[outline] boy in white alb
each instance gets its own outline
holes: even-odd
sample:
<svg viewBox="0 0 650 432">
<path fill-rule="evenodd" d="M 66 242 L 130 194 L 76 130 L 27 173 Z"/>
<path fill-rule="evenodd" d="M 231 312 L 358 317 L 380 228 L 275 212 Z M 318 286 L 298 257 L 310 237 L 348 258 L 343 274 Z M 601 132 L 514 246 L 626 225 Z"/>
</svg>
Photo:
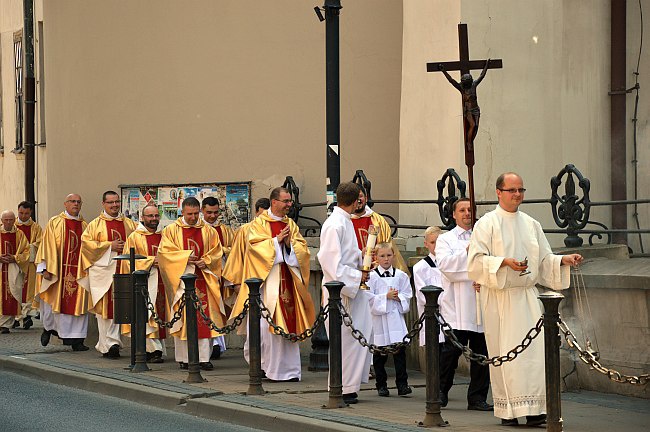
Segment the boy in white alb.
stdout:
<svg viewBox="0 0 650 432">
<path fill-rule="evenodd" d="M 379 243 L 376 254 L 378 265 L 376 269 L 371 272 L 367 284 L 374 296 L 370 301 L 370 305 L 373 322 L 373 344 L 381 346 L 385 346 L 401 341 L 408 332 L 403 315 L 409 311 L 411 298 L 413 294 L 408 274 L 392 266 L 395 256 L 391 243 Z M 396 374 L 396 384 L 398 395 L 403 396 L 412 393 L 412 389 L 408 385 L 408 376 L 406 370 L 406 355 L 403 347 L 393 355 Z M 373 361 L 376 377 L 376 386 L 379 396 L 388 397 L 389 393 L 387 386 L 387 375 L 385 367 L 387 355 L 373 354 Z"/>
<path fill-rule="evenodd" d="M 442 287 L 442 275 L 435 262 L 435 254 L 436 242 L 441 232 L 440 227 L 432 226 L 426 229 L 424 235 L 424 246 L 429 250 L 429 255 L 414 265 L 413 270 L 414 285 L 416 296 L 416 300 L 419 317 L 423 314 L 426 301 L 424 294 L 421 291 L 422 288 L 429 285 L 433 286 Z M 420 332 L 419 338 L 421 347 L 425 345 L 425 327 L 423 326 Z M 439 338 L 439 342 L 444 342 L 444 337 L 441 331 Z"/>
</svg>

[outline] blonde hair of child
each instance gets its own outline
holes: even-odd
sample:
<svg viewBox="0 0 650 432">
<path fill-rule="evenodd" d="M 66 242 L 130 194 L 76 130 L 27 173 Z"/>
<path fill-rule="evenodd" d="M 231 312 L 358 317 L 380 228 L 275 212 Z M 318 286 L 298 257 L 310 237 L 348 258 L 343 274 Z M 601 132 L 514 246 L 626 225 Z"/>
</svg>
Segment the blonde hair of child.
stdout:
<svg viewBox="0 0 650 432">
<path fill-rule="evenodd" d="M 443 231 L 437 226 L 431 226 L 427 228 L 424 233 L 425 237 L 429 235 L 438 235 Z"/>
<path fill-rule="evenodd" d="M 376 248 L 377 250 L 382 249 L 391 249 L 392 252 L 395 253 L 392 243 L 387 242 L 384 242 L 377 244 Z"/>
</svg>

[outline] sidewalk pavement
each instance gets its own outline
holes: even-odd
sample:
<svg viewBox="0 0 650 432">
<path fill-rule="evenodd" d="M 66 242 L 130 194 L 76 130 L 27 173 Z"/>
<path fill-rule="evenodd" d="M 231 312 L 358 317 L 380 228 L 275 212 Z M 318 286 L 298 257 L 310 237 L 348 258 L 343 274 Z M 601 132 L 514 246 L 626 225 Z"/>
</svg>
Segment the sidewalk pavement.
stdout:
<svg viewBox="0 0 650 432">
<path fill-rule="evenodd" d="M 0 368 L 52 382 L 171 410 L 176 410 L 203 417 L 271 431 L 292 429 L 308 432 L 344 431 L 351 432 L 372 430 L 383 431 L 410 431 L 423 430 L 416 425 L 424 418 L 425 400 L 425 376 L 418 371 L 409 371 L 409 382 L 414 391 L 410 397 L 399 397 L 393 385 L 390 398 L 378 397 L 373 382 L 363 385 L 359 395 L 359 403 L 344 409 L 327 410 L 321 407 L 327 402 L 327 372 L 307 372 L 307 360 L 303 359 L 302 381 L 297 383 L 274 383 L 263 380 L 265 396 L 245 396 L 248 385 L 248 367 L 240 349 L 230 349 L 218 360 L 213 360 L 215 370 L 201 372 L 206 382 L 198 384 L 184 384 L 188 371 L 181 371 L 173 360 L 173 347 L 167 350 L 171 356 L 162 364 L 150 364 L 151 372 L 133 373 L 124 368 L 129 364 L 129 345 L 122 350 L 122 358 L 115 360 L 104 359 L 93 347 L 87 352 L 73 352 L 54 336 L 47 347 L 40 346 L 40 321 L 30 330 L 15 329 L 10 334 L 0 335 Z M 650 422 L 650 400 L 589 392 L 562 394 L 562 410 L 565 430 L 598 432 L 623 431 L 646 431 Z M 464 377 L 458 377 L 449 397 L 449 405 L 441 411 L 443 418 L 450 423 L 449 431 L 500 431 L 513 429 L 499 425 L 500 421 L 490 413 L 466 410 L 465 396 L 469 381 Z"/>
</svg>

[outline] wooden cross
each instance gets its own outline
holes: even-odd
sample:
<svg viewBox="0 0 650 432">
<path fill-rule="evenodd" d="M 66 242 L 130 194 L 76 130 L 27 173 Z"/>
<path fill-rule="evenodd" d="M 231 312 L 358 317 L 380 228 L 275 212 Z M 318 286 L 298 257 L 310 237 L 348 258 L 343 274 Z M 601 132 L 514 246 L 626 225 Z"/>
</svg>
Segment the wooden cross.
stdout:
<svg viewBox="0 0 650 432">
<path fill-rule="evenodd" d="M 445 71 L 460 71 L 461 77 L 465 74 L 469 74 L 471 70 L 482 70 L 502 68 L 502 59 L 480 60 L 469 60 L 469 51 L 467 25 L 460 22 L 458 25 L 459 49 L 459 61 L 427 63 L 427 72 L 441 72 L 440 65 L 443 65 Z M 472 215 L 472 222 L 476 222 L 476 212 L 474 192 L 473 167 L 474 163 L 474 155 L 473 138 L 468 143 L 468 124 L 465 118 L 467 114 L 464 107 L 463 117 L 465 148 L 465 161 L 468 171 L 468 176 L 470 207 Z M 454 82 L 448 77 L 449 80 L 459 89 L 459 84 Z M 483 75 L 476 81 L 476 86 L 479 83 Z M 476 131 L 478 127 L 478 120 L 476 120 Z M 479 109 L 477 103 L 475 108 Z M 473 99 L 476 101 L 475 94 Z M 463 96 L 463 101 L 466 97 L 467 96 Z M 475 117 L 478 118 L 478 113 Z"/>
</svg>

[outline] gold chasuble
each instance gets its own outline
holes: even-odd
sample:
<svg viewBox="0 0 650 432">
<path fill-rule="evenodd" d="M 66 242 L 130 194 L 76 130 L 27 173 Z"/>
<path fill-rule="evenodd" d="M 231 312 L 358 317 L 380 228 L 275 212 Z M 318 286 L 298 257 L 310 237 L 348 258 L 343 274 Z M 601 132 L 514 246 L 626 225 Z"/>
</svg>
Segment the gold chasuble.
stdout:
<svg viewBox="0 0 650 432">
<path fill-rule="evenodd" d="M 33 305 L 38 306 L 37 301 L 39 297 L 51 306 L 53 312 L 77 316 L 81 316 L 87 313 L 89 299 L 86 291 L 78 285 L 77 278 L 81 244 L 81 237 L 87 225 L 83 218 L 73 219 L 63 212 L 50 219 L 43 233 L 42 240 L 35 259 L 36 264 L 45 263 L 47 271 L 53 275 L 49 281 L 38 275 L 36 286 L 36 296 Z"/>
<path fill-rule="evenodd" d="M 223 224 L 219 224 L 212 227 L 216 229 L 218 234 L 220 242 L 222 246 L 223 256 L 227 259 L 231 251 L 235 237 L 235 233 L 233 229 L 229 226 Z"/>
<path fill-rule="evenodd" d="M 241 226 L 235 233 L 230 253 L 226 261 L 222 274 L 222 278 L 230 282 L 235 286 L 240 285 L 244 282 L 242 278 L 246 251 L 248 246 L 248 238 L 249 228 L 252 222 L 250 222 Z"/>
<path fill-rule="evenodd" d="M 22 309 L 21 298 L 22 300 L 23 279 L 27 266 L 29 258 L 29 243 L 24 234 L 13 226 L 11 231 L 6 231 L 0 227 L 0 255 L 13 255 L 16 261 L 15 263 L 1 263 L 1 267 L 0 292 L 0 316 L 15 316 L 20 314 Z"/>
<path fill-rule="evenodd" d="M 378 230 L 377 244 L 382 243 L 388 243 L 392 244 L 395 256 L 394 267 L 403 271 L 410 276 L 410 273 L 407 265 L 399 250 L 392 240 L 391 228 L 385 218 L 368 207 L 366 207 L 366 211 L 364 215 L 360 216 L 353 214 L 351 216 L 351 220 L 355 229 L 359 249 L 362 251 L 366 244 L 368 235 L 367 230 L 371 224 Z"/>
<path fill-rule="evenodd" d="M 135 223 L 121 214 L 113 219 L 103 211 L 99 217 L 90 222 L 81 237 L 81 251 L 78 272 L 78 283 L 91 293 L 89 311 L 106 319 L 113 319 L 112 275 L 119 271 L 117 263 L 113 258 L 119 254 L 111 250 L 111 241 L 118 240 L 126 241 L 128 236 L 136 229 Z M 126 249 L 122 252 L 126 254 Z"/>
<path fill-rule="evenodd" d="M 30 218 L 27 222 L 23 223 L 18 219 L 16 219 L 16 226 L 27 238 L 29 245 L 29 259 L 25 276 L 22 297 L 22 303 L 32 303 L 35 296 L 36 270 L 36 265 L 34 264 L 37 252 L 41 242 L 43 232 L 41 227 Z"/>
<path fill-rule="evenodd" d="M 159 268 L 165 285 L 172 311 L 177 311 L 184 292 L 184 286 L 181 279 L 182 274 L 191 273 L 197 274 L 196 285 L 196 293 L 200 300 L 203 311 L 220 327 L 224 326 L 226 320 L 224 307 L 220 290 L 220 281 L 222 269 L 222 248 L 216 230 L 206 223 L 203 219 L 199 219 L 195 225 L 187 225 L 181 217 L 163 230 L 161 243 L 158 250 Z M 197 310 L 198 338 L 214 338 L 221 334 L 211 330 Z M 187 341 L 185 318 L 185 313 L 181 322 L 177 322 L 171 330 L 172 335 Z M 191 255 L 203 260 L 207 267 L 202 270 L 187 261 Z"/>
<path fill-rule="evenodd" d="M 171 298 L 171 290 L 168 296 L 158 267 L 153 266 L 154 260 L 157 255 L 162 236 L 161 232 L 150 233 L 143 225 L 139 225 L 135 231 L 127 238 L 124 248 L 124 253 L 130 253 L 130 249 L 134 248 L 136 253 L 147 257 L 144 259 L 136 260 L 136 270 L 143 270 L 151 272 L 148 279 L 148 290 L 151 301 L 154 305 L 157 316 L 164 321 L 168 321 L 170 314 L 169 304 L 166 298 Z M 158 326 L 150 315 L 146 332 L 148 338 L 162 339 L 166 338 L 167 334 L 166 328 L 158 328 Z M 128 260 L 121 261 L 121 274 L 130 273 L 130 264 Z M 126 334 L 130 334 L 130 324 L 121 325 L 122 333 Z"/>
<path fill-rule="evenodd" d="M 265 281 L 263 287 L 263 301 L 271 314 L 275 323 L 289 332 L 300 333 L 311 327 L 315 319 L 314 304 L 307 288 L 309 283 L 310 269 L 310 254 L 305 240 L 301 235 L 295 222 L 286 216 L 280 221 L 274 220 L 266 211 L 252 221 L 248 228 L 248 244 L 242 269 L 242 282 L 236 302 L 231 315 L 231 319 L 242 311 L 244 303 L 249 295 L 249 288 L 243 281 L 252 278 L 259 278 Z M 290 228 L 291 238 L 291 244 L 300 266 L 299 271 L 283 262 L 278 265 L 278 272 L 273 274 L 276 250 L 273 240 L 288 223 Z M 239 333 L 247 331 L 241 326 Z M 274 332 L 269 326 L 269 332 Z M 286 247 L 281 243 L 282 248 Z"/>
</svg>

